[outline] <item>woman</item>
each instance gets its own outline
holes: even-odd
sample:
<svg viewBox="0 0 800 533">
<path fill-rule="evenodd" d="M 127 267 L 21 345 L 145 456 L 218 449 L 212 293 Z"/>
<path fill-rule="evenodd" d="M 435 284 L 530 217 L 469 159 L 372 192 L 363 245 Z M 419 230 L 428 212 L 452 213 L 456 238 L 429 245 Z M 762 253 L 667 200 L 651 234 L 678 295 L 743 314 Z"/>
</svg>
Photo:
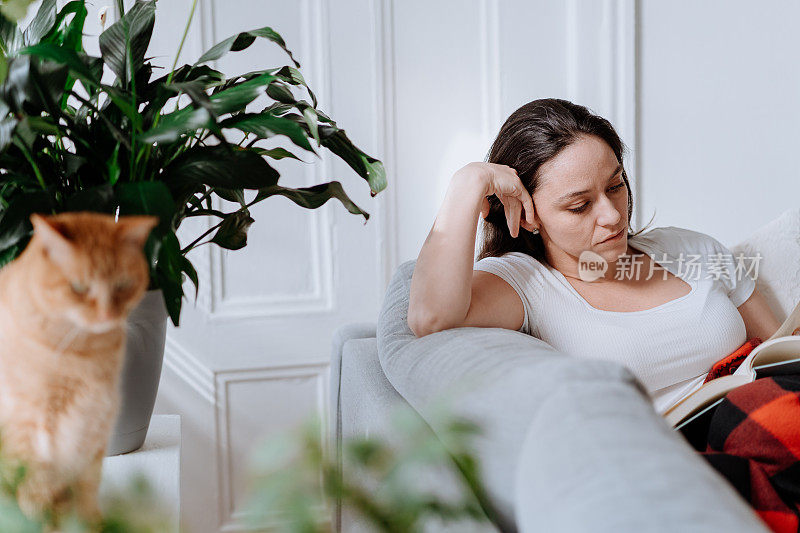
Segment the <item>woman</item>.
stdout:
<svg viewBox="0 0 800 533">
<path fill-rule="evenodd" d="M 648 389 L 656 411 L 661 414 L 702 384 L 711 366 L 751 338 L 768 339 L 781 325 L 750 277 L 736 270 L 730 256 L 721 271 L 709 265 L 731 251 L 710 235 L 673 226 L 630 232 L 633 199 L 624 165 L 625 147 L 611 124 L 582 106 L 560 99 L 540 99 L 520 107 L 503 124 L 486 162 L 469 163 L 454 174 L 438 215 L 418 257 L 411 283 L 408 324 L 418 337 L 454 327 L 500 327 L 529 333 L 572 356 L 611 359 L 625 364 Z M 484 218 L 482 244 L 475 263 L 476 217 Z M 701 269 L 681 268 L 681 262 L 699 256 Z M 607 270 L 587 270 L 585 258 Z"/>
<path fill-rule="evenodd" d="M 659 414 L 700 386 L 711 366 L 751 338 L 768 339 L 780 325 L 750 277 L 727 267 L 725 276 L 708 280 L 715 253 L 731 254 L 730 250 L 708 235 L 686 229 L 667 227 L 629 234 L 633 200 L 623 163 L 624 145 L 608 121 L 569 101 L 543 98 L 522 106 L 507 119 L 494 142 L 487 163 L 472 162 L 455 173 L 438 216 L 420 253 L 412 279 L 408 321 L 417 336 L 455 327 L 498 327 L 528 332 L 569 355 L 617 360 L 627 365 L 649 390 Z M 578 269 L 580 256 L 591 251 L 609 265 L 603 276 L 591 281 Z M 485 220 L 479 260 L 473 264 L 477 214 Z M 682 252 L 686 265 L 690 255 L 699 256 L 701 269 L 680 271 Z"/>
</svg>

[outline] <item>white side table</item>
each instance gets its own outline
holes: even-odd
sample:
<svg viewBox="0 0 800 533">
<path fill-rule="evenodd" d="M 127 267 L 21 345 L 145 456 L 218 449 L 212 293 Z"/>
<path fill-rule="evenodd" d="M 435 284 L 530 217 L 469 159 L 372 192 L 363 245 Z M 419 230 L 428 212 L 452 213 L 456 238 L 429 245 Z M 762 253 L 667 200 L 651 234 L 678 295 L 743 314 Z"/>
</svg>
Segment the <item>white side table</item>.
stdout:
<svg viewBox="0 0 800 533">
<path fill-rule="evenodd" d="M 104 458 L 101 486 L 99 490 L 99 502 L 102 510 L 106 502 L 104 497 L 115 488 L 125 488 L 137 473 L 144 475 L 158 500 L 171 515 L 174 531 L 178 532 L 180 512 L 180 467 L 181 431 L 179 415 L 153 415 L 151 420 L 146 439 L 142 447 L 134 452 Z"/>
</svg>

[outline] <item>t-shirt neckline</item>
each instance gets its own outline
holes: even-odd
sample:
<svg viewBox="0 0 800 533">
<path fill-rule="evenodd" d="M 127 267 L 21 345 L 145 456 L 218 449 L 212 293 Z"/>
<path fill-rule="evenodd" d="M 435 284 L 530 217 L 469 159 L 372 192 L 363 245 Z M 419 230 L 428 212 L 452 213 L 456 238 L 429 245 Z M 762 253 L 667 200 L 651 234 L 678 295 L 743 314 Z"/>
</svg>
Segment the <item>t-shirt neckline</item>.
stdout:
<svg viewBox="0 0 800 533">
<path fill-rule="evenodd" d="M 676 305 L 692 297 L 697 291 L 697 283 L 686 279 L 674 272 L 666 265 L 653 258 L 654 250 L 658 251 L 663 256 L 664 252 L 648 244 L 642 242 L 634 236 L 628 238 L 628 244 L 637 251 L 651 254 L 651 260 L 658 264 L 689 285 L 690 289 L 689 293 L 654 307 L 647 309 L 635 311 L 615 311 L 599 309 L 593 306 L 573 287 L 562 273 L 544 261 L 541 262 L 546 268 L 552 274 L 575 296 L 581 301 L 586 308 L 595 312 L 616 315 L 640 315 L 659 311 L 665 308 Z"/>
</svg>

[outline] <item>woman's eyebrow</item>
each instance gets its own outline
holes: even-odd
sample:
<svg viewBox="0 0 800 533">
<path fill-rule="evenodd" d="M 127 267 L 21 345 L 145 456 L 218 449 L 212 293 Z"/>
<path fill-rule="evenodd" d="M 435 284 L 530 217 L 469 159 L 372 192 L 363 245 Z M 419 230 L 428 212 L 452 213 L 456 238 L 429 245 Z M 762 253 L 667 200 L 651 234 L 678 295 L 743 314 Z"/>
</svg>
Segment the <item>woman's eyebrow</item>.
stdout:
<svg viewBox="0 0 800 533">
<path fill-rule="evenodd" d="M 592 191 L 586 190 L 578 191 L 569 193 L 559 198 L 556 202 L 560 203 L 578 196 L 591 192 Z M 622 169 L 622 165 L 620 163 L 609 178 L 609 181 L 615 177 Z"/>
</svg>

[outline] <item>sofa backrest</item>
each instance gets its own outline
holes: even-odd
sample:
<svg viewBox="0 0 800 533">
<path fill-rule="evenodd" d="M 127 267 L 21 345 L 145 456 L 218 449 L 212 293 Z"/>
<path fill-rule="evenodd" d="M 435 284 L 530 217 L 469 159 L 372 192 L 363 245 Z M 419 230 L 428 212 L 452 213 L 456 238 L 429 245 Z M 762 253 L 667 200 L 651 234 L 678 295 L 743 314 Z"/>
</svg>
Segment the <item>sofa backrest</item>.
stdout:
<svg viewBox="0 0 800 533">
<path fill-rule="evenodd" d="M 438 435 L 438 424 L 449 416 L 464 417 L 478 424 L 483 432 L 473 443 L 488 497 L 483 503 L 491 506 L 486 512 L 503 531 L 514 531 L 514 486 L 517 460 L 525 433 L 537 408 L 563 388 L 572 386 L 590 390 L 600 383 L 626 383 L 647 398 L 647 393 L 628 369 L 615 362 L 599 360 L 580 360 L 565 356 L 543 341 L 521 332 L 500 328 L 454 328 L 417 338 L 407 325 L 407 315 L 411 279 L 416 261 L 411 260 L 400 265 L 389 284 L 377 324 L 377 345 L 380 364 L 388 381 L 425 420 Z"/>
</svg>

